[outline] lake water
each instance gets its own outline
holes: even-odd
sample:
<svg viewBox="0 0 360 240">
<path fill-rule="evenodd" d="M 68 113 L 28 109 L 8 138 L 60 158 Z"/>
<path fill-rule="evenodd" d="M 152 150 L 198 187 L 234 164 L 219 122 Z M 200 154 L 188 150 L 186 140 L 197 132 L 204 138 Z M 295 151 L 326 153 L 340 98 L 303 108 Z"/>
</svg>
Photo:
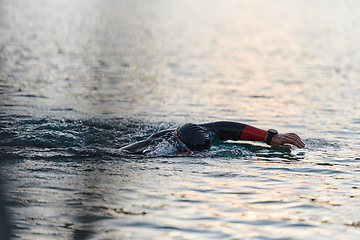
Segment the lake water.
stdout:
<svg viewBox="0 0 360 240">
<path fill-rule="evenodd" d="M 341 1 L 330 0 L 298 1 L 259 0 L 249 1 L 134 1 L 69 1 L 20 1 L 0 0 L 0 169 L 3 201 L 7 209 L 12 238 L 18 239 L 348 239 L 360 239 L 360 46 L 360 2 L 355 0 Z M 307 148 L 285 151 L 254 142 L 215 142 L 210 152 L 192 156 L 173 156 L 162 148 L 148 156 L 126 155 L 116 150 L 126 144 L 143 139 L 158 131 L 176 127 L 186 122 L 201 123 L 219 120 L 237 121 L 265 129 L 274 128 L 281 132 L 295 132 L 303 138 Z"/>
</svg>

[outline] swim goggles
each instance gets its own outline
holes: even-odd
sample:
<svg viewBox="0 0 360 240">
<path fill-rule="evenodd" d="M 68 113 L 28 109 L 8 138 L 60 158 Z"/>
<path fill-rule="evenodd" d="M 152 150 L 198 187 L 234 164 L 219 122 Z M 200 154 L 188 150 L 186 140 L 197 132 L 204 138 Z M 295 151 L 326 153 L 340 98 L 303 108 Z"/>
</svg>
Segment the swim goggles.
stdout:
<svg viewBox="0 0 360 240">
<path fill-rule="evenodd" d="M 179 127 L 176 131 L 176 133 L 174 135 L 175 137 L 183 148 L 188 152 L 188 154 L 192 155 L 196 154 L 186 146 L 185 143 L 184 144 L 178 136 Z"/>
</svg>

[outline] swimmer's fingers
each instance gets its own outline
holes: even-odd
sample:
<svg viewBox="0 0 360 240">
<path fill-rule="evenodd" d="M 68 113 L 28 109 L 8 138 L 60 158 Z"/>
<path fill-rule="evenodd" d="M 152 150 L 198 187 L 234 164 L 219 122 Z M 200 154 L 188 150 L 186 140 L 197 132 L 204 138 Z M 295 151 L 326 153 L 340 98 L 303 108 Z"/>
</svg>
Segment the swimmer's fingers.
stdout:
<svg viewBox="0 0 360 240">
<path fill-rule="evenodd" d="M 293 133 L 288 133 L 284 134 L 280 134 L 274 135 L 274 136 L 271 141 L 271 145 L 274 146 L 278 146 L 283 147 L 289 149 L 291 148 L 291 146 L 287 144 L 291 144 L 294 145 L 299 148 L 304 148 L 305 146 L 305 145 L 301 139 L 297 134 Z"/>
<path fill-rule="evenodd" d="M 285 145 L 276 145 L 274 146 L 287 149 L 291 149 L 292 148 L 291 145 L 285 144 L 287 145 L 283 144 Z"/>
</svg>

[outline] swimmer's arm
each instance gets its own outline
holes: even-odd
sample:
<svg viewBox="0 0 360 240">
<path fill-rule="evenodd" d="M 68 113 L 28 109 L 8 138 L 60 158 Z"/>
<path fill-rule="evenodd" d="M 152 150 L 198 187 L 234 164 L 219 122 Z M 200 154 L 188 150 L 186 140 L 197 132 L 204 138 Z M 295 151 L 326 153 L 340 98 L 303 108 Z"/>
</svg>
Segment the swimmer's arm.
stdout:
<svg viewBox="0 0 360 240">
<path fill-rule="evenodd" d="M 243 140 L 260 141 L 264 141 L 265 134 L 268 133 L 264 130 L 262 130 L 242 123 L 226 121 L 217 121 L 219 122 L 215 122 L 204 124 L 200 124 L 199 126 L 203 127 L 208 130 L 217 133 L 218 136 L 221 141 L 232 140 Z"/>
<path fill-rule="evenodd" d="M 267 131 L 248 125 L 240 123 L 234 122 L 222 121 L 220 122 L 216 122 L 204 124 L 199 125 L 203 127 L 218 134 L 221 141 L 230 140 L 245 140 L 266 142 L 268 135 Z M 300 148 L 306 147 L 305 145 L 301 140 L 299 136 L 293 133 L 288 133 L 284 134 L 278 134 L 274 135 L 271 141 L 271 146 L 277 146 L 286 148 L 290 149 L 291 146 L 287 144 L 292 144 Z"/>
<path fill-rule="evenodd" d="M 121 151 L 123 151 L 131 153 L 140 153 L 150 144 L 151 140 L 149 138 L 147 139 L 142 141 L 136 142 L 126 146 L 120 148 Z"/>
<path fill-rule="evenodd" d="M 160 132 L 152 135 L 148 138 L 142 141 L 136 142 L 120 148 L 121 151 L 125 151 L 131 153 L 140 153 L 144 151 L 146 147 L 148 147 L 151 142 L 152 141 L 160 138 L 164 135 L 169 132 L 173 131 L 175 130 L 166 130 L 161 132 Z"/>
</svg>

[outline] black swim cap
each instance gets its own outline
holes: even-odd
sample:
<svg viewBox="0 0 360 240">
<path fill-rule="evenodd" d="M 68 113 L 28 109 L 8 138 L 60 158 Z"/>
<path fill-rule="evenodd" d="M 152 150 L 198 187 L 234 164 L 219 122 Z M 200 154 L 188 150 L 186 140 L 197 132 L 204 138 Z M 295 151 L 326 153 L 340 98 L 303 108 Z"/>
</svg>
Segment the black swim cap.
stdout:
<svg viewBox="0 0 360 240">
<path fill-rule="evenodd" d="M 210 142 L 208 134 L 207 134 L 203 128 L 195 124 L 191 123 L 187 123 L 180 127 L 177 132 L 177 135 L 180 139 L 190 150 L 195 151 L 202 151 L 210 148 Z"/>
</svg>

